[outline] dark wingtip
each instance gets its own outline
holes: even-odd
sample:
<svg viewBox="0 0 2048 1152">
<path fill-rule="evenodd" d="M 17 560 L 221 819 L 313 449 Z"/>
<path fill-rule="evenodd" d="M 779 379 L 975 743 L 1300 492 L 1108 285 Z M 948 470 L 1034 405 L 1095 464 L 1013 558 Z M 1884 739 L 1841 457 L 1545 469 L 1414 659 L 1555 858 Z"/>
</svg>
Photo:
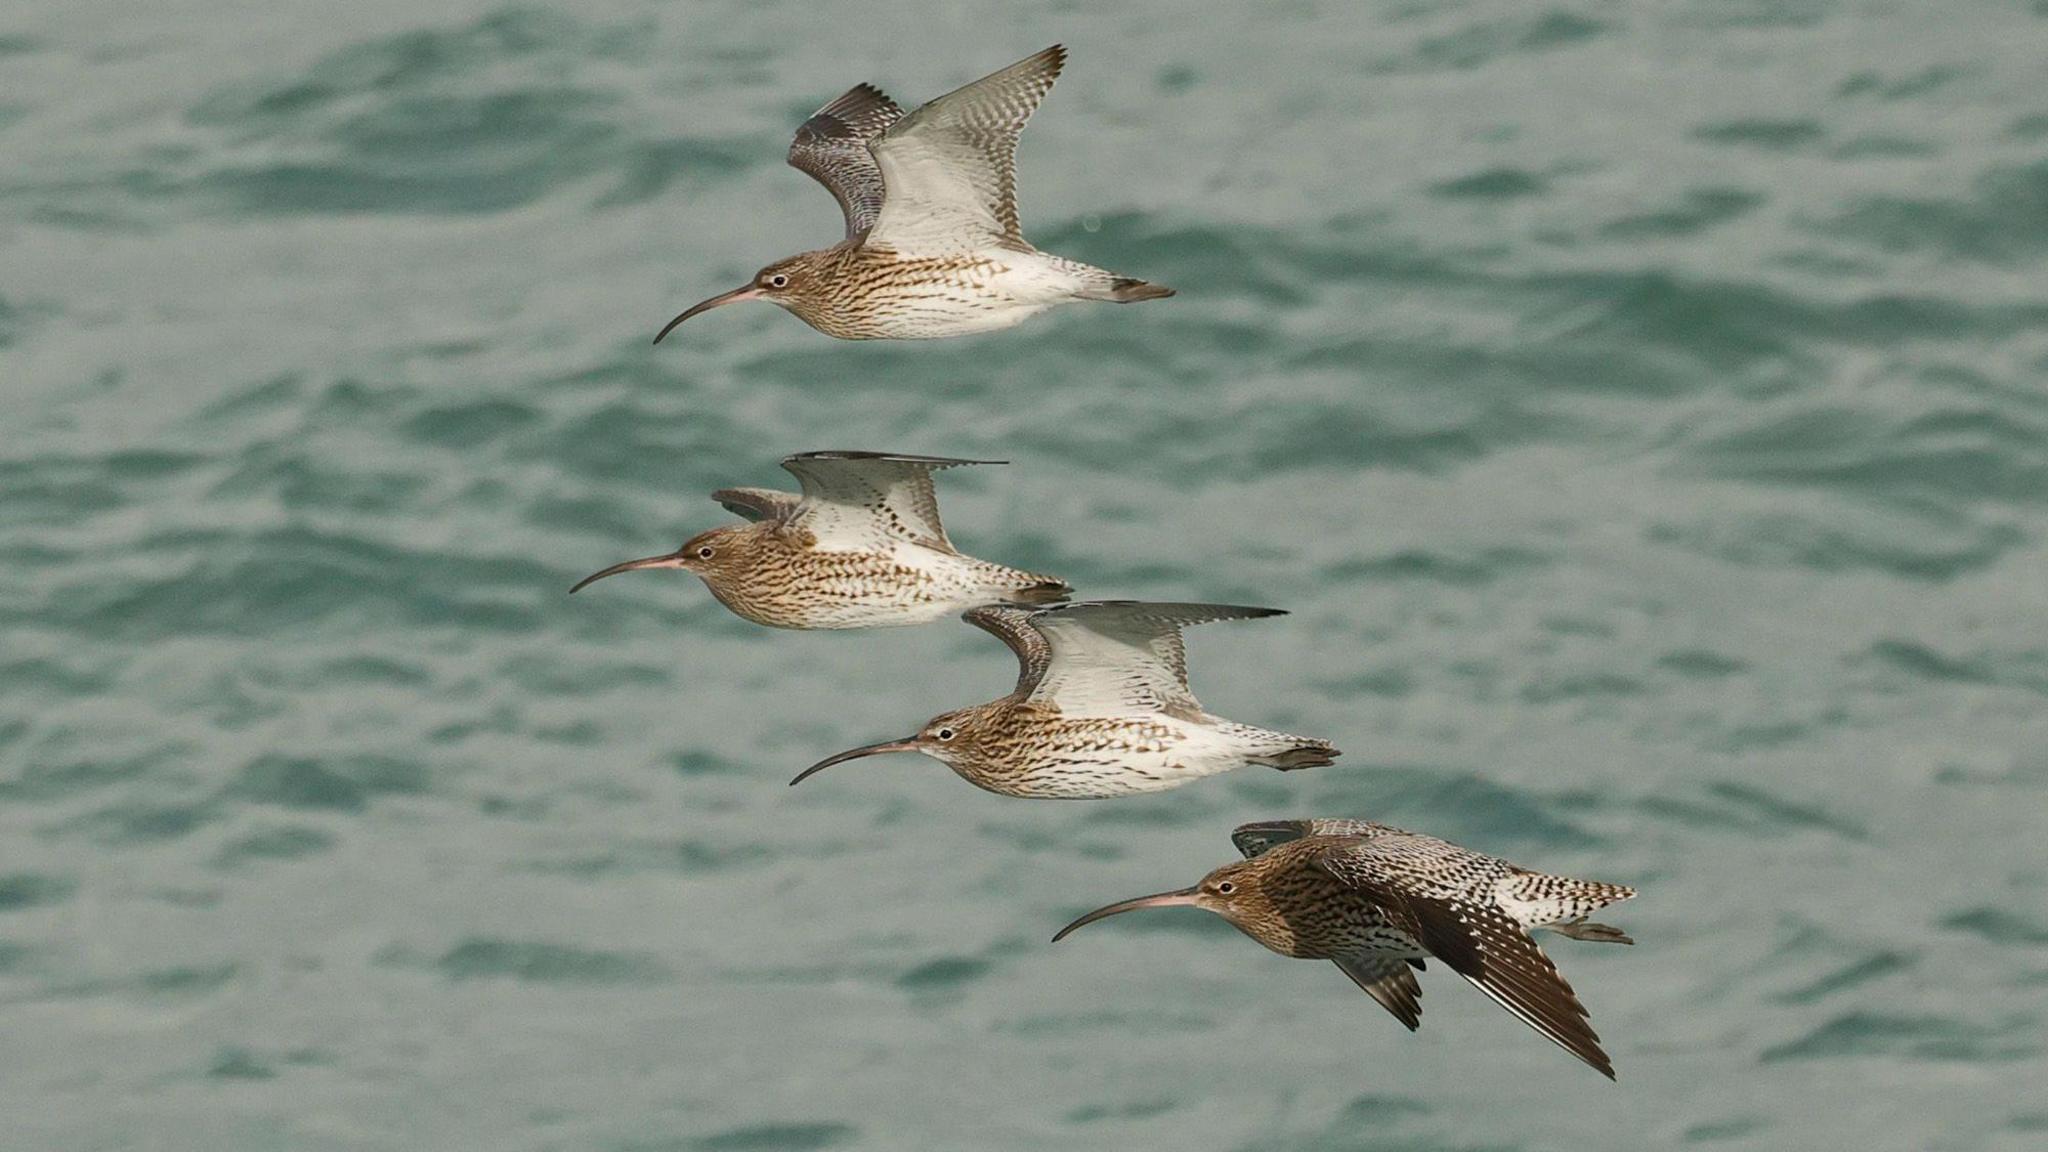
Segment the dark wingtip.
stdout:
<svg viewBox="0 0 2048 1152">
<path fill-rule="evenodd" d="M 901 116 L 901 109 L 881 89 L 872 83 L 862 81 L 816 112 L 800 126 L 797 132 L 797 143 L 802 144 L 807 136 L 818 139 L 863 139 L 879 133 L 892 120 Z"/>
<path fill-rule="evenodd" d="M 1306 744 L 1256 761 L 1281 771 L 1290 771 L 1310 768 L 1331 766 L 1337 756 L 1341 755 L 1340 751 L 1326 743 L 1318 742 L 1313 744 Z"/>
<path fill-rule="evenodd" d="M 1112 281 L 1109 297 L 1113 302 L 1138 302 L 1171 297 L 1177 294 L 1175 289 L 1134 278 L 1120 277 Z"/>
<path fill-rule="evenodd" d="M 827 449 L 800 452 L 783 457 L 783 465 L 809 460 L 831 460 L 854 461 L 873 460 L 935 465 L 940 467 L 978 465 L 1009 465 L 1009 460 L 958 458 L 906 453 L 865 450 Z"/>
</svg>

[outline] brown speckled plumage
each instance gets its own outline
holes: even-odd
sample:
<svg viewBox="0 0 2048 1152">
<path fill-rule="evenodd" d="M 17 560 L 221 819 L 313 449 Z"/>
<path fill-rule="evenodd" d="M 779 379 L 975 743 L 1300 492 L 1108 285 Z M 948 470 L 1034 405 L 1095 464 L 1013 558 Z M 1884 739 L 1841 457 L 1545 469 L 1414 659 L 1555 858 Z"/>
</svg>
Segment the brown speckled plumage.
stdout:
<svg viewBox="0 0 2048 1152">
<path fill-rule="evenodd" d="M 843 339 L 926 339 L 1005 328 L 1047 308 L 1074 300 L 1138 301 L 1171 296 L 1172 290 L 1038 251 L 1024 239 L 1016 208 L 1014 158 L 1018 136 L 1064 66 L 1065 51 L 1057 45 L 905 114 L 874 85 L 860 84 L 812 115 L 796 132 L 788 163 L 823 183 L 843 209 L 846 237 L 831 247 L 802 253 L 762 268 L 747 286 L 701 302 L 670 321 L 655 342 L 694 314 L 741 300 L 765 300 L 784 307 L 821 332 Z"/>
<path fill-rule="evenodd" d="M 1247 859 L 1218 868 L 1192 888 L 1110 905 L 1074 921 L 1056 939 L 1093 920 L 1141 907 L 1189 904 L 1217 913 L 1270 950 L 1294 958 L 1331 959 L 1365 991 L 1412 1030 L 1420 1025 L 1420 987 L 1414 975 L 1429 957 L 1439 959 L 1533 1028 L 1611 1079 L 1614 1071 L 1575 993 L 1528 933 L 1540 926 L 1583 940 L 1633 943 L 1616 929 L 1584 920 L 1591 911 L 1634 895 L 1632 888 L 1536 873 L 1438 839 L 1364 821 L 1308 820 L 1247 824 L 1232 834 Z"/>
<path fill-rule="evenodd" d="M 1002 699 L 941 714 L 910 738 L 851 749 L 813 765 L 797 781 L 833 764 L 883 752 L 915 751 L 934 756 L 977 787 L 1008 796 L 1083 799 L 1161 790 L 1251 763 L 1285 770 L 1331 764 L 1338 751 L 1323 741 L 1238 723 L 1207 714 L 1188 688 L 1181 628 L 1204 621 L 1281 615 L 1277 610 L 1216 605 L 1099 601 L 1030 610 L 996 606 L 971 609 L 964 618 L 1004 640 L 1019 657 L 1020 673 L 1016 688 Z"/>
<path fill-rule="evenodd" d="M 722 604 L 745 619 L 769 626 L 796 629 L 854 628 L 916 624 L 955 614 L 964 607 L 999 601 L 1042 603 L 1063 598 L 1069 587 L 1059 579 L 961 555 L 951 544 L 940 521 L 930 475 L 934 470 L 985 461 L 858 452 L 814 452 L 788 457 L 782 464 L 802 482 L 804 495 L 752 488 L 720 490 L 713 498 L 755 522 L 711 529 L 690 539 L 676 553 L 618 564 L 583 580 L 576 588 L 617 572 L 648 568 L 681 568 L 698 575 Z"/>
</svg>

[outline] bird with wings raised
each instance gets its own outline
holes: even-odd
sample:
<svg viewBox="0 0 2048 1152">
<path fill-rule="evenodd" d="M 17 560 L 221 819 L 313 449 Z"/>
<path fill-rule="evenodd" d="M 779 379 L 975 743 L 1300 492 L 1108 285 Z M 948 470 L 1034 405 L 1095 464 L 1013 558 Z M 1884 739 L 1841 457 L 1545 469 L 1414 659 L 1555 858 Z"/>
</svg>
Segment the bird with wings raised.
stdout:
<svg viewBox="0 0 2048 1152">
<path fill-rule="evenodd" d="M 965 612 L 964 619 L 1000 638 L 1015 652 L 1022 666 L 1015 690 L 1003 699 L 938 715 L 907 739 L 862 746 L 830 757 L 801 773 L 792 784 L 837 763 L 888 752 L 920 752 L 942 761 L 970 783 L 999 794 L 1036 798 L 1101 798 L 1163 790 L 1252 763 L 1284 770 L 1330 765 L 1339 751 L 1326 742 L 1229 721 L 1207 713 L 1189 689 L 1182 629 L 1194 623 L 1284 615 L 1279 610 L 1207 604 L 1093 601 L 1029 610 L 994 605 Z"/>
<path fill-rule="evenodd" d="M 790 629 L 838 629 L 921 624 L 955 614 L 968 607 L 999 602 L 1042 604 L 1064 599 L 1071 589 L 1063 580 L 962 555 L 951 543 L 940 520 L 931 474 L 944 468 L 1001 462 L 866 452 L 807 452 L 783 459 L 782 466 L 798 478 L 802 495 L 771 489 L 739 488 L 714 491 L 713 498 L 751 522 L 714 528 L 691 538 L 676 552 L 615 564 L 576 583 L 572 593 L 601 578 L 638 569 L 684 569 L 700 577 L 718 600 L 737 615 L 760 624 Z"/>
<path fill-rule="evenodd" d="M 878 88 L 862 83 L 819 110 L 798 129 L 787 160 L 830 190 L 845 215 L 845 238 L 834 246 L 798 254 L 762 268 L 747 285 L 693 305 L 664 326 L 655 343 L 693 315 L 737 301 L 763 300 L 780 305 L 820 331 L 841 339 L 920 339 L 956 336 L 1006 328 L 1048 308 L 1076 300 L 1131 302 L 1172 296 L 1173 290 L 1039 251 L 1023 238 L 1016 205 L 1014 158 L 1018 136 L 1062 69 L 1066 53 L 1056 45 L 922 106 L 908 116 Z"/>
<path fill-rule="evenodd" d="M 1333 960 L 1356 984 L 1412 1031 L 1420 1026 L 1420 988 L 1415 976 L 1429 958 L 1438 959 L 1535 1030 L 1611 1079 L 1615 1073 L 1581 1002 L 1530 934 L 1539 927 L 1584 941 L 1634 943 L 1617 929 L 1585 920 L 1591 912 L 1635 895 L 1631 888 L 1529 871 L 1439 839 L 1365 821 L 1316 819 L 1245 824 L 1231 838 L 1246 859 L 1217 868 L 1194 887 L 1119 902 L 1084 915 L 1057 933 L 1054 941 L 1095 920 L 1140 908 L 1189 905 L 1214 912 L 1267 948 L 1284 956 Z"/>
</svg>

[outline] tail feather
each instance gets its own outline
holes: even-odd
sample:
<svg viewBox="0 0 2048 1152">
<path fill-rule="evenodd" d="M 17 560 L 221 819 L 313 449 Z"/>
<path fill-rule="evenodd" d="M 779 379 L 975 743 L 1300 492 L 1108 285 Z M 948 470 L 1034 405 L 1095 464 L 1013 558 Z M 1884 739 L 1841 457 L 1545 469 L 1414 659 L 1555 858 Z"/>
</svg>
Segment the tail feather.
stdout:
<svg viewBox="0 0 2048 1152">
<path fill-rule="evenodd" d="M 1612 926 L 1589 921 L 1582 918 L 1549 925 L 1549 930 L 1572 939 L 1588 942 L 1604 942 L 1632 945 L 1636 942 L 1623 931 Z"/>
<path fill-rule="evenodd" d="M 1249 762 L 1285 771 L 1332 765 L 1340 751 L 1326 742 L 1318 740 L 1303 740 L 1294 746 L 1275 752 L 1247 757 Z"/>
<path fill-rule="evenodd" d="M 1636 894 L 1634 889 L 1626 886 L 1517 869 L 1500 880 L 1495 897 L 1527 927 L 1547 926 L 1555 928 L 1562 922 L 1582 920 L 1593 911 L 1631 898 Z M 1588 925 L 1596 929 L 1604 926 Z"/>
<path fill-rule="evenodd" d="M 1174 296 L 1176 292 L 1171 288 L 1129 277 L 1111 277 L 1104 285 L 1086 288 L 1075 294 L 1083 299 L 1123 303 L 1146 301 Z"/>
</svg>

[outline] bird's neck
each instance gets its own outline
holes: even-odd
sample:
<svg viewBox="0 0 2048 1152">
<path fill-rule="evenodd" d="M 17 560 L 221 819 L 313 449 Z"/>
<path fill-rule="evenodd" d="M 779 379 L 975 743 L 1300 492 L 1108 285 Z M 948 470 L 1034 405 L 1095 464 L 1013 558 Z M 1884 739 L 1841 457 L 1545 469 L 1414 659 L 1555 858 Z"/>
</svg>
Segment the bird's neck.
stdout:
<svg viewBox="0 0 2048 1152">
<path fill-rule="evenodd" d="M 1299 958 L 1316 958 L 1323 954 L 1308 945 L 1283 913 L 1264 892 L 1254 889 L 1241 894 L 1222 915 L 1235 927 L 1268 949 L 1281 955 Z"/>
</svg>

